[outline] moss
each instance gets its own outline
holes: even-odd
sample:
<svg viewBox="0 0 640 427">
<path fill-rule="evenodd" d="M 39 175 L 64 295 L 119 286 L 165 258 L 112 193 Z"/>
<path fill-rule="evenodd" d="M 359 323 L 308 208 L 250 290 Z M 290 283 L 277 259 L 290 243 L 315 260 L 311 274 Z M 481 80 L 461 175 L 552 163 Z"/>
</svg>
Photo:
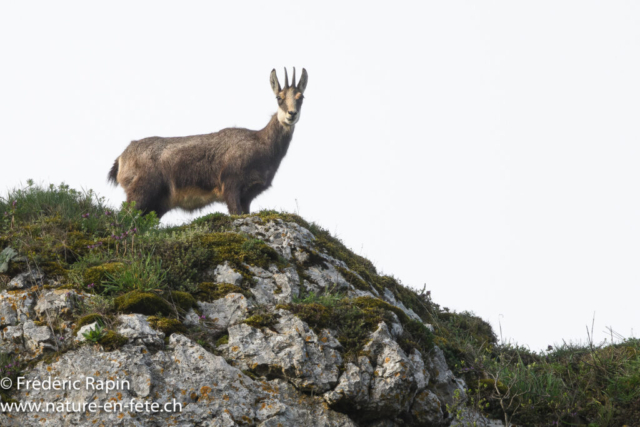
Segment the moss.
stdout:
<svg viewBox="0 0 640 427">
<path fill-rule="evenodd" d="M 103 346 L 106 351 L 111 351 L 119 348 L 123 346 L 128 342 L 127 338 L 111 330 L 109 330 L 99 339 L 98 343 Z"/>
<path fill-rule="evenodd" d="M 427 355 L 434 345 L 434 334 L 421 322 L 414 320 L 409 320 L 407 323 L 403 324 L 403 334 L 398 339 L 398 343 L 408 355 L 413 348 L 421 352 L 423 356 L 427 356 Z"/>
<path fill-rule="evenodd" d="M 255 380 L 260 380 L 261 378 L 261 377 L 255 374 L 249 370 L 243 370 L 242 372 L 247 376 L 252 379 Z"/>
<path fill-rule="evenodd" d="M 172 302 L 178 307 L 186 312 L 188 310 L 196 305 L 196 301 L 194 297 L 190 293 L 181 291 L 171 291 L 170 295 L 167 299 Z"/>
<path fill-rule="evenodd" d="M 284 222 L 292 222 L 297 224 L 307 229 L 311 230 L 314 226 L 303 219 L 299 216 L 294 214 L 283 212 L 279 212 L 272 210 L 265 210 L 253 215 L 257 217 L 266 222 L 274 220 L 281 220 Z"/>
<path fill-rule="evenodd" d="M 240 287 L 226 283 L 222 283 L 218 284 L 209 282 L 203 282 L 199 284 L 195 295 L 198 300 L 210 302 L 222 298 L 228 294 L 233 293 L 239 293 L 248 298 L 252 296 L 251 292 Z"/>
<path fill-rule="evenodd" d="M 92 313 L 79 318 L 76 322 L 73 332 L 74 335 L 77 335 L 78 331 L 84 326 L 98 321 L 102 321 L 104 325 L 104 317 L 100 314 L 96 313 Z"/>
<path fill-rule="evenodd" d="M 401 323 L 404 324 L 411 320 L 403 310 L 388 303 L 378 298 L 366 297 L 359 297 L 353 300 L 353 302 L 355 305 L 363 309 L 369 309 L 374 307 L 393 312 L 397 315 Z"/>
<path fill-rule="evenodd" d="M 67 278 L 69 270 L 68 269 L 68 264 L 57 260 L 55 261 L 48 261 L 44 262 L 39 266 L 44 273 L 48 276 L 53 277 L 58 277 Z"/>
<path fill-rule="evenodd" d="M 95 284 L 93 290 L 99 293 L 103 290 L 102 282 L 108 279 L 108 275 L 113 275 L 124 270 L 125 266 L 122 262 L 114 262 L 112 263 L 107 263 L 86 269 L 83 275 L 83 282 L 85 286 L 90 285 L 91 283 Z"/>
<path fill-rule="evenodd" d="M 317 251 L 313 250 L 302 250 L 307 256 L 305 261 L 301 264 L 305 267 L 316 266 L 326 267 L 326 261 Z"/>
<path fill-rule="evenodd" d="M 317 330 L 329 327 L 333 310 L 325 306 L 318 303 L 304 304 L 292 304 L 279 305 L 275 308 L 281 308 L 290 311 L 302 320 L 306 322 L 309 326 Z"/>
<path fill-rule="evenodd" d="M 221 213 L 213 213 L 199 218 L 194 220 L 191 224 L 197 226 L 205 226 L 213 231 L 225 231 L 230 229 L 232 225 L 234 218 L 231 216 Z"/>
<path fill-rule="evenodd" d="M 165 238 L 158 238 L 154 254 L 161 259 L 163 268 L 167 274 L 166 280 L 169 286 L 174 289 L 187 290 L 191 291 L 200 280 L 203 272 L 211 265 L 212 250 L 206 247 L 202 241 L 202 232 L 197 232 L 193 233 L 188 230 L 181 230 Z"/>
<path fill-rule="evenodd" d="M 213 252 L 211 261 L 213 265 L 223 264 L 226 260 L 236 268 L 243 268 L 244 264 L 257 266 L 267 269 L 271 263 L 275 263 L 282 266 L 283 264 L 277 252 L 261 240 L 247 238 L 237 233 L 227 232 L 218 232 L 205 235 L 201 237 L 202 243 Z"/>
<path fill-rule="evenodd" d="M 255 314 L 245 319 L 243 323 L 244 323 L 255 328 L 271 327 L 277 322 L 278 316 L 274 313 L 270 313 L 264 312 L 262 313 Z"/>
<path fill-rule="evenodd" d="M 165 335 L 167 337 L 174 333 L 186 333 L 186 328 L 179 320 L 170 318 L 159 317 L 153 316 L 146 318 L 152 328 L 162 331 Z"/>
<path fill-rule="evenodd" d="M 228 335 L 224 335 L 220 337 L 215 343 L 216 346 L 219 346 L 228 344 L 229 340 L 229 336 Z"/>
<path fill-rule="evenodd" d="M 361 278 L 350 270 L 342 267 L 337 266 L 337 269 L 341 274 L 347 282 L 348 282 L 356 288 L 361 290 L 370 291 L 371 289 L 369 285 Z"/>
<path fill-rule="evenodd" d="M 173 309 L 170 303 L 163 298 L 155 294 L 137 291 L 132 291 L 114 299 L 115 310 L 126 313 L 139 313 L 149 315 L 160 313 L 164 315 L 169 315 L 173 314 Z"/>
</svg>

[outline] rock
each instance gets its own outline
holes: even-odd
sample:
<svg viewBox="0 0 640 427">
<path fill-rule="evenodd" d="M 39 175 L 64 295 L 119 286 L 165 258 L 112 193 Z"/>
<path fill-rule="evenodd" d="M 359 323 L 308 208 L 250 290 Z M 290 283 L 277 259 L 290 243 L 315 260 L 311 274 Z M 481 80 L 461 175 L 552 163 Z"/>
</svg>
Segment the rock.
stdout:
<svg viewBox="0 0 640 427">
<path fill-rule="evenodd" d="M 157 331 L 150 326 L 145 315 L 139 314 L 119 315 L 118 317 L 120 323 L 117 328 L 117 333 L 129 339 L 129 343 L 138 344 L 144 344 L 154 346 L 160 346 L 164 345 L 164 339 L 165 335 L 163 332 Z"/>
<path fill-rule="evenodd" d="M 275 271 L 268 271 L 258 267 L 249 266 L 249 269 L 254 276 L 255 280 L 255 284 L 250 289 L 254 296 L 258 304 L 268 304 L 272 305 L 279 304 L 285 304 L 290 302 L 299 295 L 299 277 L 297 272 L 293 267 L 285 268 L 282 273 L 275 269 Z"/>
<path fill-rule="evenodd" d="M 324 408 L 317 397 L 306 396 L 284 381 L 278 380 L 257 382 L 244 375 L 241 371 L 229 365 L 223 358 L 213 355 L 181 334 L 172 334 L 167 350 L 160 350 L 154 354 L 145 350 L 144 346 L 128 345 L 111 352 L 102 352 L 94 346 L 84 346 L 63 354 L 50 364 L 38 363 L 33 370 L 25 374 L 27 380 L 55 377 L 79 382 L 80 387 L 63 391 L 41 389 L 17 390 L 15 398 L 21 402 L 48 402 L 61 405 L 66 401 L 78 404 L 94 402 L 101 407 L 109 402 L 120 402 L 125 410 L 68 412 L 64 411 L 44 412 L 21 412 L 12 415 L 14 424 L 23 427 L 70 425 L 149 426 L 177 425 L 182 427 L 251 425 L 292 427 L 296 426 L 357 427 L 346 415 Z M 140 402 L 155 402 L 168 410 L 156 412 L 127 410 L 124 406 L 133 400 Z M 109 391 L 98 389 L 95 385 L 108 380 L 120 388 Z M 182 405 L 181 411 L 173 411 L 174 405 Z M 93 388 L 86 386 L 87 382 L 95 384 Z"/>
<path fill-rule="evenodd" d="M 416 396 L 411 407 L 411 414 L 418 425 L 438 426 L 443 425 L 444 415 L 442 408 L 442 404 L 439 398 L 434 393 L 429 390 L 424 390 Z"/>
<path fill-rule="evenodd" d="M 310 287 L 307 291 L 312 291 L 318 294 L 326 292 L 334 293 L 339 292 L 351 291 L 355 289 L 350 283 L 346 281 L 342 275 L 332 264 L 326 263 L 324 267 L 320 266 L 311 266 L 306 271 L 307 275 L 311 282 Z"/>
<path fill-rule="evenodd" d="M 228 283 L 236 286 L 240 286 L 243 279 L 242 275 L 231 268 L 227 262 L 225 264 L 217 266 L 213 272 L 213 278 L 216 283 Z"/>
<path fill-rule="evenodd" d="M 34 310 L 39 317 L 43 317 L 47 311 L 51 316 L 63 315 L 69 313 L 74 309 L 78 296 L 75 291 L 66 289 L 50 289 L 39 292 Z"/>
<path fill-rule="evenodd" d="M 233 225 L 243 232 L 260 238 L 277 251 L 282 256 L 288 260 L 292 259 L 292 248 L 301 247 L 307 247 L 315 240 L 315 236 L 308 230 L 292 222 L 285 222 L 279 219 L 271 221 L 265 222 L 256 217 L 250 217 L 239 219 L 234 221 Z"/>
<path fill-rule="evenodd" d="M 451 405 L 466 401 L 466 386 L 463 380 L 456 378 L 448 367 L 443 353 L 441 349 L 435 346 L 431 353 L 431 357 L 428 364 L 429 369 L 432 373 L 432 379 L 435 391 L 445 408 L 447 404 Z"/>
<path fill-rule="evenodd" d="M 391 336 L 385 323 L 381 322 L 378 328 L 372 335 L 372 339 L 363 349 L 363 354 L 369 354 L 369 358 L 374 369 L 370 389 L 370 401 L 366 408 L 370 412 L 386 416 L 399 414 L 408 408 L 417 392 L 426 385 L 425 376 L 426 372 L 424 369 L 421 357 L 417 355 L 418 361 L 409 358 Z"/>
<path fill-rule="evenodd" d="M 23 326 L 23 335 L 25 348 L 35 354 L 39 354 L 46 349 L 55 349 L 54 341 L 55 337 L 51 330 L 48 326 L 36 326 L 32 320 L 27 320 Z"/>
<path fill-rule="evenodd" d="M 20 323 L 23 323 L 29 319 L 34 317 L 34 312 L 33 308 L 34 302 L 33 294 L 29 292 L 9 291 L 4 290 L 0 295 L 0 328 L 9 325 L 16 325 Z"/>
<path fill-rule="evenodd" d="M 202 320 L 207 322 L 208 326 L 218 329 L 223 330 L 242 321 L 247 318 L 249 309 L 253 305 L 244 295 L 236 293 L 231 293 L 223 297 L 210 303 L 198 301 L 197 303 L 198 307 L 206 318 Z"/>
<path fill-rule="evenodd" d="M 21 273 L 19 274 L 9 281 L 7 288 L 10 290 L 15 290 L 29 288 L 35 285 L 42 283 L 44 276 L 41 272 L 31 270 L 27 272 Z"/>
<path fill-rule="evenodd" d="M 368 405 L 370 398 L 369 390 L 373 373 L 373 369 L 367 357 L 360 357 L 357 365 L 353 363 L 347 363 L 344 373 L 340 376 L 338 385 L 332 390 L 324 394 L 324 398 L 327 403 L 332 406 L 343 410 L 356 411 L 361 410 Z"/>
<path fill-rule="evenodd" d="M 400 337 L 403 333 L 404 329 L 398 317 L 394 312 L 390 313 L 390 314 L 394 321 L 391 323 L 390 328 L 390 333 L 394 336 L 392 337 L 396 338 Z"/>
<path fill-rule="evenodd" d="M 451 427 L 504 427 L 504 422 L 500 420 L 492 419 L 487 418 L 478 412 L 467 407 L 462 407 L 460 413 L 457 418 L 452 421 Z"/>
<path fill-rule="evenodd" d="M 183 323 L 186 326 L 195 326 L 199 324 L 200 322 L 200 318 L 193 308 L 191 308 L 187 313 L 184 318 Z"/>
<path fill-rule="evenodd" d="M 8 326 L 4 328 L 0 334 L 1 338 L 0 343 L 0 351 L 4 353 L 9 353 L 18 354 L 24 350 L 23 335 L 23 327 L 21 323 L 20 325 L 16 326 Z"/>
<path fill-rule="evenodd" d="M 422 322 L 422 320 L 413 310 L 406 308 L 402 302 L 396 300 L 394 295 L 389 288 L 384 288 L 384 299 L 389 303 L 399 308 L 405 312 L 411 319 Z"/>
<path fill-rule="evenodd" d="M 221 348 L 227 358 L 233 360 L 241 369 L 250 370 L 259 375 L 271 375 L 285 378 L 299 389 L 316 392 L 325 392 L 337 385 L 339 374 L 339 367 L 342 361 L 340 354 L 337 350 L 342 347 L 329 331 L 325 331 L 319 336 L 309 328 L 306 323 L 285 310 L 279 310 L 280 318 L 271 331 L 265 328 L 261 330 L 244 324 L 229 327 L 229 342 Z"/>
<path fill-rule="evenodd" d="M 360 416 L 366 419 L 371 420 L 389 417 L 394 418 L 409 410 L 416 394 L 425 388 L 429 380 L 429 375 L 425 368 L 421 355 L 415 351 L 408 357 L 393 339 L 385 323 L 381 322 L 378 328 L 372 335 L 372 339 L 363 350 L 363 354 L 369 355 L 360 357 L 357 365 L 350 363 L 340 378 L 339 385 L 332 391 L 324 394 L 324 398 L 332 407 L 341 408 L 351 411 L 358 410 Z"/>
</svg>

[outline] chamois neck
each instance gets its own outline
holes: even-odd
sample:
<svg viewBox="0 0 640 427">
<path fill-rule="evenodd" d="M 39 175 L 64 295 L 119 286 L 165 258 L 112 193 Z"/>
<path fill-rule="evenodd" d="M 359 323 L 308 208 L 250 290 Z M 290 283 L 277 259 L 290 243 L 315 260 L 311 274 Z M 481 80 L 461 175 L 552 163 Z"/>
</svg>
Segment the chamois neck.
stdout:
<svg viewBox="0 0 640 427">
<path fill-rule="evenodd" d="M 278 120 L 276 112 L 271 118 L 267 125 L 262 129 L 257 132 L 259 138 L 262 143 L 266 145 L 271 146 L 274 151 L 286 153 L 289 144 L 291 140 L 295 125 L 293 126 L 285 126 Z"/>
</svg>

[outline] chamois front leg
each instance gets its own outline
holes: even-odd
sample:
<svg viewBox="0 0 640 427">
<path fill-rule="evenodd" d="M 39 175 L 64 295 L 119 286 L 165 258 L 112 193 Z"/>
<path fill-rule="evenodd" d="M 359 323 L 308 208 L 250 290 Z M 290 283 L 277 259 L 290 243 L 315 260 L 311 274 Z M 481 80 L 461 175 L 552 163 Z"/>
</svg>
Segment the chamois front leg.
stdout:
<svg viewBox="0 0 640 427">
<path fill-rule="evenodd" d="M 230 215 L 242 215 L 243 211 L 241 204 L 240 194 L 239 191 L 230 191 L 225 193 L 225 201 L 227 205 L 228 209 Z"/>
<path fill-rule="evenodd" d="M 243 215 L 244 214 L 250 214 L 250 205 L 252 200 L 243 197 L 240 202 Z"/>
</svg>

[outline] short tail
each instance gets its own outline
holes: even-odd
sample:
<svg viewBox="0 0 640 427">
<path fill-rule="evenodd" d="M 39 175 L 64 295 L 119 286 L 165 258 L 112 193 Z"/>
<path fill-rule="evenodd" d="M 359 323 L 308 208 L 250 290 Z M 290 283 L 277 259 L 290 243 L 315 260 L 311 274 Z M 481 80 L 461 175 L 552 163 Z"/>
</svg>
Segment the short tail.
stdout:
<svg viewBox="0 0 640 427">
<path fill-rule="evenodd" d="M 108 175 L 108 181 L 112 183 L 113 185 L 117 185 L 118 184 L 117 180 L 117 176 L 119 168 L 119 159 L 120 158 L 116 159 Z"/>
</svg>

